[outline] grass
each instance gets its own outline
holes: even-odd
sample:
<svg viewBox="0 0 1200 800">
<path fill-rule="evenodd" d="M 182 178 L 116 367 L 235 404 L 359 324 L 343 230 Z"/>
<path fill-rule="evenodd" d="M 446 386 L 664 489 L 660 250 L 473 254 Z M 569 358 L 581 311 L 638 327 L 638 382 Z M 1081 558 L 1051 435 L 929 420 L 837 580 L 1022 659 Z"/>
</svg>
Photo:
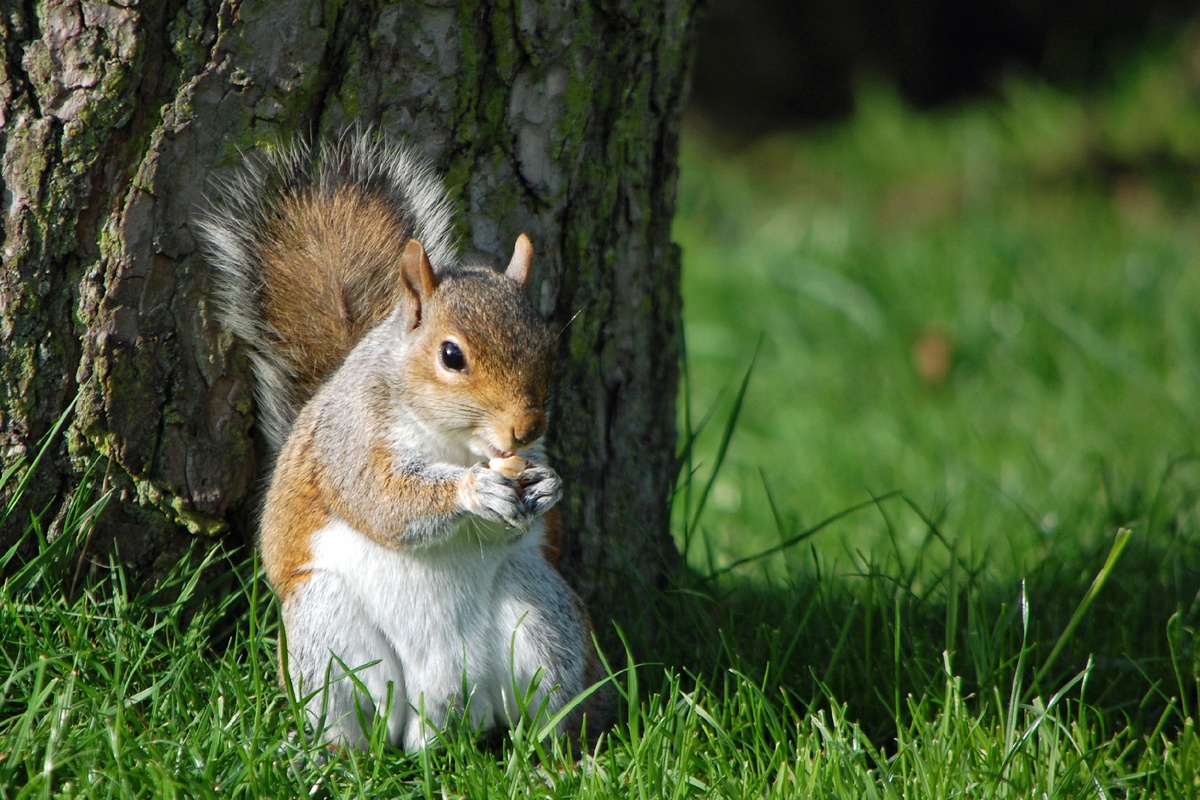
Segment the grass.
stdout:
<svg viewBox="0 0 1200 800">
<path fill-rule="evenodd" d="M 117 559 L 77 576 L 74 558 L 104 500 L 98 481 L 80 493 L 55 536 L 35 520 L 27 533 L 40 555 L 22 564 L 0 557 L 0 798 L 55 796 L 790 797 L 866 798 L 1200 797 L 1200 736 L 1195 727 L 1200 659 L 1200 462 L 1196 462 L 1200 383 L 1200 226 L 1195 204 L 1200 162 L 1200 92 L 1189 35 L 1129 66 L 1111 88 L 1090 97 L 1065 96 L 1039 85 L 1012 84 L 1002 100 L 932 115 L 912 113 L 881 88 L 865 89 L 851 122 L 729 151 L 694 129 L 685 140 L 676 237 L 684 247 L 688 385 L 680 407 L 686 430 L 675 519 L 692 572 L 660 601 L 667 624 L 655 648 L 609 653 L 626 709 L 595 755 L 584 760 L 528 723 L 490 749 L 459 733 L 416 757 L 384 749 L 315 760 L 293 736 L 298 712 L 274 681 L 277 611 L 251 558 L 200 544 L 153 586 L 129 587 Z"/>
</svg>

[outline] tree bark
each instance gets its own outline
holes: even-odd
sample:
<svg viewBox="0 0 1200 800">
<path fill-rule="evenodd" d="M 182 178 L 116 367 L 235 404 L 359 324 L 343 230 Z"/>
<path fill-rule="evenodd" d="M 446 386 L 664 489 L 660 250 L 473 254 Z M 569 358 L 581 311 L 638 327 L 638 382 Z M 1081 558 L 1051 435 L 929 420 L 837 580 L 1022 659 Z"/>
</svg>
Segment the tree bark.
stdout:
<svg viewBox="0 0 1200 800">
<path fill-rule="evenodd" d="M 437 163 L 458 206 L 463 256 L 502 265 L 518 232 L 529 232 L 538 254 L 533 297 L 562 334 L 549 446 L 566 484 L 565 572 L 593 598 L 616 598 L 596 614 L 635 624 L 646 612 L 641 590 L 659 584 L 678 561 L 668 533 L 668 496 L 674 472 L 674 407 L 679 346 L 679 254 L 668 238 L 675 188 L 678 124 L 697 0 L 562 2 L 558 0 L 445 0 L 363 3 L 304 0 L 177 0 L 173 2 L 42 0 L 8 5 L 1 23 L 0 143 L 4 156 L 4 266 L 0 281 L 0 449 L 6 464 L 33 453 L 40 438 L 78 395 L 68 432 L 45 460 L 0 539 L 9 544 L 36 512 L 49 527 L 89 465 L 97 464 L 114 496 L 96 542 L 117 542 L 122 559 L 141 568 L 195 536 L 250 531 L 262 465 L 254 444 L 252 399 L 245 356 L 212 321 L 206 267 L 197 253 L 190 222 L 212 176 L 233 169 L 244 152 L 295 136 L 334 135 L 363 120 L 415 145 Z"/>
</svg>

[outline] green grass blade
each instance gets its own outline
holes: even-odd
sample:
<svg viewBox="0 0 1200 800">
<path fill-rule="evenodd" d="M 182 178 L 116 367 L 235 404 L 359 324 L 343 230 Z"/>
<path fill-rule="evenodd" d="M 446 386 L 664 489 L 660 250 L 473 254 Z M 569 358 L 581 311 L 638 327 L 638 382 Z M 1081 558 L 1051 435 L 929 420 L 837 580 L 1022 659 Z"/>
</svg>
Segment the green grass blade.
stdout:
<svg viewBox="0 0 1200 800">
<path fill-rule="evenodd" d="M 691 513 L 690 529 L 695 529 L 706 505 L 710 492 L 718 477 L 726 456 L 730 442 L 737 424 L 748 387 L 761 346 L 761 337 L 733 399 L 733 405 L 726 419 L 711 472 Z"/>
<path fill-rule="evenodd" d="M 1094 579 L 1070 618 L 1067 625 L 1059 637 L 1049 656 L 1035 675 L 1030 691 L 1035 690 L 1049 673 L 1063 649 L 1070 640 L 1112 572 L 1131 538 L 1133 532 L 1128 528 L 1121 528 L 1117 533 L 1113 544 L 1103 566 Z"/>
<path fill-rule="evenodd" d="M 36 455 L 20 478 L 0 520 L 0 527 L 4 524 L 15 508 L 44 457 L 72 414 L 78 401 L 78 394 L 62 412 L 48 432 L 43 436 L 40 446 Z M 15 465 L 10 465 L 5 471 L 0 482 L 0 488 L 11 478 Z"/>
<path fill-rule="evenodd" d="M 771 547 L 754 554 L 737 559 L 723 567 L 713 571 L 706 576 L 706 580 L 713 580 L 729 573 L 741 566 L 770 557 L 794 546 L 815 535 L 830 525 L 857 512 L 870 507 L 877 507 L 879 503 L 901 495 L 900 491 L 893 491 L 844 509 L 823 519 L 811 527 L 807 528 Z"/>
</svg>

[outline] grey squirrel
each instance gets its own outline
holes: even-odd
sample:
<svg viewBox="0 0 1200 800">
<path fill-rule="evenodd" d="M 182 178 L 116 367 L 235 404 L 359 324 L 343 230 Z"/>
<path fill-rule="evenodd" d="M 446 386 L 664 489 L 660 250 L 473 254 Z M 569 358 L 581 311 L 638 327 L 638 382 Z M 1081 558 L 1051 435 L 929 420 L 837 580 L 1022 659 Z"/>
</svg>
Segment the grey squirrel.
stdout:
<svg viewBox="0 0 1200 800">
<path fill-rule="evenodd" d="M 532 273 L 533 247 L 522 233 L 505 272 L 457 262 L 449 202 L 431 169 L 411 153 L 368 131 L 312 147 L 297 143 L 248 160 L 242 172 L 221 183 L 198 227 L 214 274 L 215 296 L 224 325 L 249 346 L 262 428 L 276 459 L 262 514 L 260 544 L 265 573 L 281 604 L 286 647 L 280 647 L 281 672 L 300 698 L 321 742 L 362 748 L 373 724 L 385 724 L 387 741 L 408 750 L 421 749 L 460 714 L 479 728 L 503 727 L 518 719 L 523 704 L 552 713 L 603 675 L 585 608 L 555 568 L 561 478 L 547 465 L 540 439 L 546 428 L 545 404 L 555 357 L 554 337 L 522 292 Z M 565 718 L 561 729 L 577 733 L 584 711 L 592 728 L 604 715 L 598 691 Z"/>
</svg>

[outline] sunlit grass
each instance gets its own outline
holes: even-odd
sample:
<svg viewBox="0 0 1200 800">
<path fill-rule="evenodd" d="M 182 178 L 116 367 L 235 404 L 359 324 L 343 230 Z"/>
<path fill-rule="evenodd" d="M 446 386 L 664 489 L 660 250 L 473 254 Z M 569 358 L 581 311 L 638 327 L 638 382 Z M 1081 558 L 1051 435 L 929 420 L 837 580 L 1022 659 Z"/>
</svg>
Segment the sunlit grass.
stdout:
<svg viewBox="0 0 1200 800">
<path fill-rule="evenodd" d="M 1124 104 L 1153 91 L 1131 89 L 1085 101 L 1039 87 L 1013 86 L 1008 101 L 929 116 L 909 111 L 883 90 L 865 91 L 854 123 L 811 134 L 781 136 L 729 153 L 696 136 L 685 140 L 677 236 L 685 251 L 685 317 L 694 414 L 714 404 L 722 386 L 732 390 L 757 347 L 760 354 L 721 478 L 714 484 L 708 530 L 725 559 L 744 555 L 773 526 L 762 475 L 784 507 L 807 524 L 874 494 L 900 488 L 943 518 L 943 531 L 1013 573 L 1041 560 L 1056 539 L 1095 544 L 1112 507 L 1130 503 L 1129 494 L 1155 491 L 1159 476 L 1173 461 L 1196 453 L 1200 425 L 1200 216 L 1196 209 L 1200 156 L 1174 147 L 1176 127 L 1191 130 L 1192 121 L 1147 121 L 1161 139 L 1117 146 L 1119 121 L 1133 113 Z M 850 546 L 878 546 L 876 521 L 859 517 L 815 542 L 828 555 Z M 911 519 L 896 533 L 910 546 L 921 540 L 924 525 Z M 1172 110 L 1200 117 L 1200 88 L 1191 84 L 1194 105 Z"/>
</svg>

